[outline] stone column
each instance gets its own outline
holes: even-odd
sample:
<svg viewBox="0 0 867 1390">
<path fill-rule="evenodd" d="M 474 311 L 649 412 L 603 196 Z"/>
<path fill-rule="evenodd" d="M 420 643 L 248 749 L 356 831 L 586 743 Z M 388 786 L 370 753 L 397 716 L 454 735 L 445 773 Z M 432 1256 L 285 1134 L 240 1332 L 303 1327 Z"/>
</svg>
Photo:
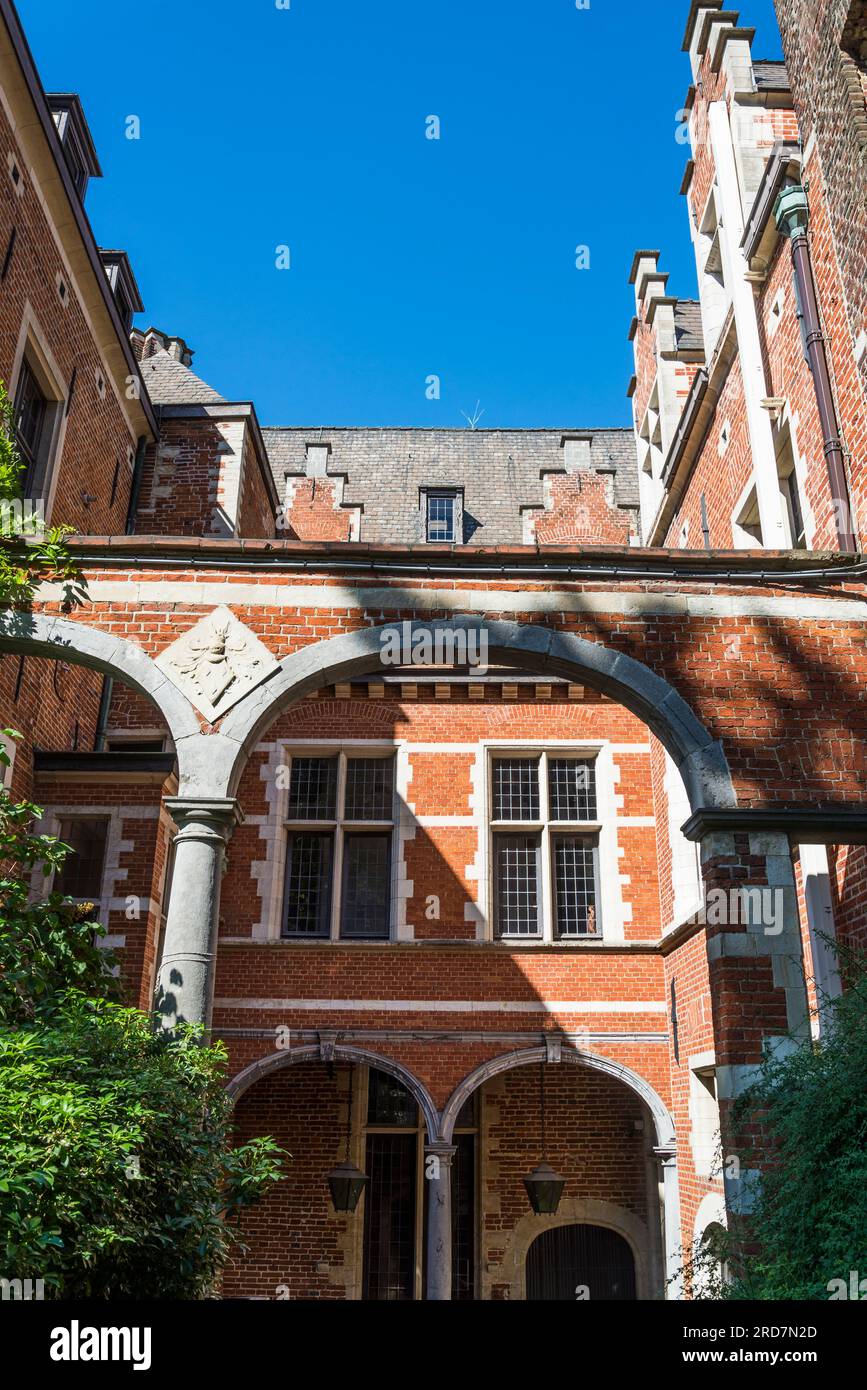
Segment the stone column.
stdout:
<svg viewBox="0 0 867 1390">
<path fill-rule="evenodd" d="M 426 1297 L 428 1301 L 450 1301 L 452 1296 L 452 1214 L 451 1185 L 452 1163 L 456 1147 L 442 1143 L 433 1143 L 425 1146 L 425 1177 L 427 1188 L 427 1215 L 428 1219 L 427 1242 Z"/>
<path fill-rule="evenodd" d="M 680 1201 L 676 1147 L 672 1144 L 654 1148 L 654 1154 L 661 1167 L 664 1247 L 665 1252 L 664 1265 L 665 1290 L 664 1297 L 668 1300 L 680 1300 L 683 1296 L 683 1280 L 682 1276 L 684 1257 L 682 1246 L 680 1215 Z"/>
<path fill-rule="evenodd" d="M 213 998 L 220 892 L 226 845 L 236 824 L 243 818 L 234 799 L 170 798 L 164 802 L 179 829 L 174 841 L 174 859 L 162 958 L 159 967 L 156 1008 L 166 1031 L 181 1022 L 210 1024 Z"/>
</svg>

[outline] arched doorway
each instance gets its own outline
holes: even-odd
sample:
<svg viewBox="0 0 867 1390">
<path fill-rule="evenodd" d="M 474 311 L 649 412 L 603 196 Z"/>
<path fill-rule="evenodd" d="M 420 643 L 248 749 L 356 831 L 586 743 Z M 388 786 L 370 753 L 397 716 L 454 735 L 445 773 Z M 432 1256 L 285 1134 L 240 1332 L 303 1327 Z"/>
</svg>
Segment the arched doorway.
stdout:
<svg viewBox="0 0 867 1390">
<path fill-rule="evenodd" d="M 567 1224 L 545 1231 L 534 1240 L 528 1251 L 526 1261 L 526 1301 L 634 1301 L 636 1297 L 636 1276 L 634 1256 L 628 1242 L 616 1232 L 608 1228 L 586 1224 Z"/>
</svg>

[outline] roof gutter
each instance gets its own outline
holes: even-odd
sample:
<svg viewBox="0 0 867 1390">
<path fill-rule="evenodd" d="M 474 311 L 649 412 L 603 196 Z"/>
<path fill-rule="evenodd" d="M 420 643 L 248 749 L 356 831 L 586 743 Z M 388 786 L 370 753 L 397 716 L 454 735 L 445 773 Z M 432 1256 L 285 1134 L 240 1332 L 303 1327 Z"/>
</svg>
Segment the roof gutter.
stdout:
<svg viewBox="0 0 867 1390">
<path fill-rule="evenodd" d="M 320 544 L 292 541 L 129 536 L 108 538 L 70 537 L 68 544 L 81 564 L 143 572 L 151 568 L 162 572 L 174 565 L 187 571 L 232 571 L 323 574 L 331 573 L 412 575 L 422 580 L 448 576 L 459 578 L 476 575 L 498 580 L 550 582 L 553 577 L 579 582 L 596 579 L 617 580 L 743 582 L 771 587 L 793 582 L 861 583 L 867 576 L 867 558 L 831 552 L 764 552 L 761 568 L 756 563 L 757 551 L 693 551 L 607 546 L 587 547 L 577 550 L 565 546 L 457 547 L 383 545 L 375 547 L 359 542 L 328 542 Z"/>
</svg>

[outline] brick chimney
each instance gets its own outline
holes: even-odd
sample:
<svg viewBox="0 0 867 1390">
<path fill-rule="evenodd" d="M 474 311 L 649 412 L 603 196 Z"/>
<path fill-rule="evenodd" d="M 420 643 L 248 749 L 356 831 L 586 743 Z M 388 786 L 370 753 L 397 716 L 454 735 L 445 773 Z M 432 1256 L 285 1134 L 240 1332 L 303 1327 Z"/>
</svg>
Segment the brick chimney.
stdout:
<svg viewBox="0 0 867 1390">
<path fill-rule="evenodd" d="M 181 337 L 168 335 L 153 327 L 146 330 L 134 328 L 129 337 L 138 362 L 146 360 L 160 350 L 167 351 L 172 358 L 187 367 L 191 367 L 193 359 L 193 351 Z"/>
</svg>

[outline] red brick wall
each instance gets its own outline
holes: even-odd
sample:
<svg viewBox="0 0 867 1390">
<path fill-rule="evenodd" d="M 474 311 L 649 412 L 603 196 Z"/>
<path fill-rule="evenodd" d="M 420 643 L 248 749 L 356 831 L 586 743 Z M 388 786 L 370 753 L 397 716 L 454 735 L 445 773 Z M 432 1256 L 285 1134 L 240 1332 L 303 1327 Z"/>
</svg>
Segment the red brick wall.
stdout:
<svg viewBox="0 0 867 1390">
<path fill-rule="evenodd" d="M 0 657 L 0 727 L 12 727 L 24 736 L 17 742 L 11 790 L 16 799 L 31 799 L 34 791 L 32 757 L 34 747 L 54 751 L 92 750 L 94 743 L 102 685 L 101 676 L 80 666 L 26 656 L 22 668 L 20 656 L 4 652 Z"/>
<path fill-rule="evenodd" d="M 346 541 L 351 539 L 352 510 L 340 508 L 340 492 L 338 483 L 330 478 L 310 478 L 287 479 L 287 492 L 282 521 L 281 531 L 288 539 L 308 541 Z"/>
<path fill-rule="evenodd" d="M 711 548 L 729 549 L 733 547 L 731 514 L 752 473 L 752 459 L 740 362 L 736 358 L 729 371 L 699 455 L 691 471 L 687 490 L 669 526 L 664 545 L 678 546 L 682 525 L 688 521 L 688 548 L 696 549 L 702 546 L 701 495 L 705 494 Z M 730 425 L 729 443 L 724 456 L 720 456 L 720 434 L 727 421 Z"/>
<path fill-rule="evenodd" d="M 721 1192 L 722 1186 L 719 1176 L 710 1178 L 697 1172 L 693 1151 L 689 1139 L 692 1123 L 690 1115 L 690 1057 L 714 1051 L 715 1043 L 708 974 L 705 931 L 698 930 L 665 956 L 665 992 L 670 1009 L 673 998 L 676 1006 L 676 1021 L 669 1015 L 669 1057 L 671 1077 L 672 1107 L 678 1138 L 677 1154 L 681 1207 L 681 1240 L 684 1253 L 690 1252 L 694 1243 L 696 1217 L 702 1201 L 710 1192 Z"/>
<path fill-rule="evenodd" d="M 269 466 L 266 460 L 259 461 L 253 435 L 252 428 L 248 426 L 244 440 L 242 481 L 237 530 L 240 536 L 270 538 L 276 535 L 276 521 L 274 505 L 263 475 L 263 468 L 267 470 Z"/>
<path fill-rule="evenodd" d="M 847 338 L 853 342 L 867 327 L 867 110 L 864 103 L 864 88 L 851 55 L 856 35 L 864 40 L 863 5 L 859 30 L 855 22 L 858 0 L 777 0 L 776 7 L 796 111 L 805 145 L 814 133 L 825 184 L 825 194 L 830 226 L 826 265 L 829 269 L 833 260 L 842 285 L 836 331 L 848 324 Z M 860 376 L 862 389 L 867 385 L 867 354 L 861 357 Z M 820 266 L 820 300 L 827 301 L 827 286 Z M 857 464 L 863 462 L 863 449 L 853 455 Z M 846 25 L 850 14 L 854 24 L 847 36 Z"/>
<path fill-rule="evenodd" d="M 49 817 L 56 808 L 63 808 L 64 814 L 85 816 L 96 808 L 123 808 L 119 829 L 120 839 L 130 846 L 119 853 L 117 877 L 113 881 L 113 897 L 125 905 L 103 912 L 101 919 L 109 934 L 125 937 L 125 944 L 117 949 L 122 977 L 131 1003 L 148 1010 L 151 1006 L 154 978 L 153 973 L 161 920 L 163 879 L 168 845 L 168 819 L 165 813 L 157 815 L 163 791 L 159 786 L 88 777 L 73 779 L 45 773 L 37 774 L 33 793 Z M 117 845 L 111 842 L 111 829 L 108 858 L 117 853 Z"/>
<path fill-rule="evenodd" d="M 545 1082 L 547 1161 L 568 1180 L 562 1197 L 611 1203 L 649 1224 L 646 1163 L 646 1132 L 634 1128 L 636 1122 L 650 1126 L 638 1096 L 621 1083 L 601 1073 L 577 1065 L 546 1066 Z M 514 1260 L 504 1259 L 509 1238 L 530 1209 L 523 1179 L 542 1159 L 540 1104 L 540 1066 L 518 1068 L 486 1084 L 482 1092 L 484 1146 L 482 1160 L 485 1202 L 482 1235 L 486 1278 L 493 1301 L 508 1298 L 514 1287 Z"/>
<path fill-rule="evenodd" d="M 75 369 L 75 387 L 57 467 L 57 480 L 51 518 L 56 523 L 65 523 L 85 534 L 123 533 L 129 498 L 132 474 L 127 451 L 136 444 L 95 343 L 72 282 L 60 258 L 53 234 L 25 163 L 12 134 L 4 107 L 0 107 L 0 259 L 4 258 L 13 226 L 18 234 L 0 298 L 0 378 L 13 394 L 12 372 L 25 306 L 28 302 L 62 376 L 61 388 L 67 395 Z M 24 194 L 17 195 L 6 163 L 12 154 L 24 179 Z M 67 305 L 62 304 L 55 281 L 59 271 L 67 287 Z M 103 399 L 97 388 L 97 373 L 101 373 L 106 385 Z"/>
<path fill-rule="evenodd" d="M 853 696 L 867 672 L 861 624 L 850 616 L 833 622 L 791 617 L 699 617 L 669 612 L 634 615 L 595 612 L 545 615 L 546 628 L 567 631 L 633 656 L 680 689 L 696 715 L 724 744 L 742 806 L 772 801 L 859 800 L 867 783 L 867 729 Z M 388 610 L 377 608 L 374 616 L 356 608 L 292 609 L 291 585 L 299 581 L 284 574 L 278 581 L 286 590 L 282 605 L 261 607 L 235 602 L 232 609 L 278 657 L 321 639 L 387 621 Z M 97 605 L 82 611 L 77 620 L 132 639 L 153 655 L 196 623 L 204 611 L 195 600 L 166 603 L 147 598 L 147 580 L 133 573 L 130 604 Z M 163 573 L 174 585 L 192 581 L 193 572 L 172 560 Z M 535 581 L 488 582 L 492 591 L 538 591 Z M 680 582 L 679 592 L 730 593 L 725 585 Z M 747 584 L 738 587 L 737 599 L 774 595 L 775 590 Z M 643 580 L 631 584 L 632 589 L 670 594 L 670 585 Z M 410 615 L 400 586 L 396 586 L 394 619 Z M 537 611 L 509 614 L 515 622 L 539 623 Z M 118 582 L 119 571 L 92 569 L 93 578 Z M 564 580 L 563 588 L 592 592 L 598 585 Z M 226 583 L 238 582 L 235 573 L 227 573 Z M 221 571 L 213 570 L 208 578 L 216 583 Z M 783 592 L 812 594 L 789 586 Z M 424 616 L 442 616 L 431 608 Z M 264 582 L 275 583 L 273 570 Z M 133 595 L 141 587 L 140 603 Z"/>
<path fill-rule="evenodd" d="M 550 497 L 544 512 L 536 513 L 533 520 L 533 530 L 538 544 L 551 544 L 585 541 L 599 543 L 628 544 L 631 527 L 629 518 L 610 503 L 605 478 L 581 472 L 563 476 L 553 475 L 549 476 Z"/>
<path fill-rule="evenodd" d="M 240 1099 L 235 1112 L 239 1144 L 263 1134 L 272 1136 L 292 1157 L 286 1163 L 286 1178 L 273 1188 L 263 1203 L 244 1212 L 241 1229 L 248 1252 L 236 1254 L 222 1274 L 222 1297 L 257 1296 L 270 1298 L 343 1299 L 356 1262 L 345 1244 L 363 1220 L 363 1202 L 355 1215 L 337 1214 L 332 1208 L 326 1178 L 328 1171 L 344 1160 L 349 1068 L 341 1064 L 331 1069 L 318 1062 L 291 1066 L 258 1083 Z"/>
<path fill-rule="evenodd" d="M 200 536 L 226 532 L 218 523 L 218 492 L 225 439 L 216 422 L 210 419 L 167 420 L 163 423 L 159 448 L 152 444 L 146 450 L 134 530 L 139 534 Z"/>
<path fill-rule="evenodd" d="M 838 940 L 844 945 L 861 952 L 867 951 L 867 848 L 863 845 L 829 847 L 829 861 L 833 907 Z"/>
</svg>

